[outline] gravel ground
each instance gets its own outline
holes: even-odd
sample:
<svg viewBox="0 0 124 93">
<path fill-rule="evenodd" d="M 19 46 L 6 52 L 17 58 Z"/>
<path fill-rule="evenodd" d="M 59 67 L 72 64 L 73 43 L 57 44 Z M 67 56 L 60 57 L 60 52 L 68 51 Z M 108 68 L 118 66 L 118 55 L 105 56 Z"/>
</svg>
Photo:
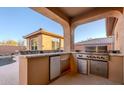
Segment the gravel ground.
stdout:
<svg viewBox="0 0 124 93">
<path fill-rule="evenodd" d="M 4 59 L 0 60 L 0 85 L 15 85 L 19 84 L 19 66 L 18 62 L 11 61 L 13 60 L 11 59 L 5 59 L 3 60 Z"/>
</svg>

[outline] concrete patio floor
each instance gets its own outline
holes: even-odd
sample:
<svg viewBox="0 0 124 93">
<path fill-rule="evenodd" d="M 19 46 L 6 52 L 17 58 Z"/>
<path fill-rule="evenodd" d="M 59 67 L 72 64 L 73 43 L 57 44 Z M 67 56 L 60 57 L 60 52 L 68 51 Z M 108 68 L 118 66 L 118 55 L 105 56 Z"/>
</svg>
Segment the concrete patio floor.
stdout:
<svg viewBox="0 0 124 93">
<path fill-rule="evenodd" d="M 65 75 L 64 75 L 56 80 L 50 83 L 50 85 L 121 85 L 119 83 L 115 83 L 105 78 L 97 76 L 91 74 L 89 75 L 75 74 L 67 74 Z"/>
<path fill-rule="evenodd" d="M 1 66 L 0 67 L 0 85 L 15 85 L 19 84 L 19 66 L 18 62 L 15 62 L 13 63 Z"/>
<path fill-rule="evenodd" d="M 49 84 L 50 85 L 120 85 L 119 83 L 115 83 L 105 78 L 93 75 L 91 75 L 91 74 L 87 76 L 88 75 L 77 74 L 79 73 L 75 74 L 65 73 L 67 74 L 65 74 Z M 18 85 L 19 83 L 19 66 L 18 62 L 13 62 L 15 63 L 7 64 L 9 65 L 0 66 L 0 85 Z"/>
</svg>

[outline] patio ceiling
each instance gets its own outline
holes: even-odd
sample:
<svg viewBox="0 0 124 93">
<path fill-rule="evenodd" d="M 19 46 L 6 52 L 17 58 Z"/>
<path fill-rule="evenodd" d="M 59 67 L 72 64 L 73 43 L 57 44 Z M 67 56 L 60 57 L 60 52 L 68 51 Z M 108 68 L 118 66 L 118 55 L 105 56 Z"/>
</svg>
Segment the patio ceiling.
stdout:
<svg viewBox="0 0 124 93">
<path fill-rule="evenodd" d="M 62 23 L 64 21 L 69 22 L 67 23 L 74 24 L 76 26 L 81 24 L 84 23 L 91 21 L 97 20 L 103 18 L 112 17 L 116 17 L 120 16 L 121 11 L 122 13 L 123 8 L 119 7 L 45 7 L 47 8 L 41 7 L 33 7 L 32 9 L 40 13 L 41 13 L 46 16 L 52 19 L 57 22 Z"/>
<path fill-rule="evenodd" d="M 117 17 L 120 16 L 119 12 L 121 13 L 123 9 L 124 8 L 114 7 L 97 7 L 99 8 L 93 7 L 49 7 L 45 8 L 41 7 L 36 7 L 38 8 L 31 8 L 34 10 L 41 13 L 57 22 L 63 25 L 65 25 L 66 22 L 73 26 L 74 28 L 79 25 L 87 22 L 93 21 L 104 18 L 107 18 L 107 35 L 112 35 L 113 26 L 117 25 L 116 24 L 116 23 L 115 19 L 119 18 Z"/>
<path fill-rule="evenodd" d="M 70 19 L 74 18 L 81 15 L 91 11 L 96 8 L 90 7 L 61 7 L 55 8 L 51 7 L 49 8 L 47 8 L 54 11 L 56 9 L 56 11 L 60 11 L 61 12 L 67 17 Z"/>
</svg>

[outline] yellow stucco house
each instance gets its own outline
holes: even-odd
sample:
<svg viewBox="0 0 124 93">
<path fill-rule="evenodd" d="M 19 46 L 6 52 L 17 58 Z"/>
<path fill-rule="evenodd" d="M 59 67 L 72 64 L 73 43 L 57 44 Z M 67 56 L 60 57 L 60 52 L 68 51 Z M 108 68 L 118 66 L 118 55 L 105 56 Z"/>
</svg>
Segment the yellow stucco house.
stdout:
<svg viewBox="0 0 124 93">
<path fill-rule="evenodd" d="M 39 30 L 29 34 L 23 37 L 27 40 L 27 50 L 63 50 L 64 44 L 64 38 L 62 36 L 49 32 L 46 31 L 41 28 Z"/>
</svg>

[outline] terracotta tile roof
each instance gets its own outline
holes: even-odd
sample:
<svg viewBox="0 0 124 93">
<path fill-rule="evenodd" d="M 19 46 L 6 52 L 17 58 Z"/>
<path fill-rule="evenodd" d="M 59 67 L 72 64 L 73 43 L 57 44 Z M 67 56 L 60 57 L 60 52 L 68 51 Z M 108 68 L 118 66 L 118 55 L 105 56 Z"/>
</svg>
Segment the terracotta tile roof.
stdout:
<svg viewBox="0 0 124 93">
<path fill-rule="evenodd" d="M 18 50 L 19 51 L 21 51 L 27 49 L 23 46 L 12 46 L 0 45 L 0 55 L 8 55 L 14 53 Z"/>
<path fill-rule="evenodd" d="M 79 45 L 81 44 L 86 45 L 101 45 L 101 44 L 105 45 L 114 43 L 114 39 L 111 37 L 107 37 L 109 38 L 97 38 L 84 41 L 82 41 L 75 44 Z"/>
</svg>

